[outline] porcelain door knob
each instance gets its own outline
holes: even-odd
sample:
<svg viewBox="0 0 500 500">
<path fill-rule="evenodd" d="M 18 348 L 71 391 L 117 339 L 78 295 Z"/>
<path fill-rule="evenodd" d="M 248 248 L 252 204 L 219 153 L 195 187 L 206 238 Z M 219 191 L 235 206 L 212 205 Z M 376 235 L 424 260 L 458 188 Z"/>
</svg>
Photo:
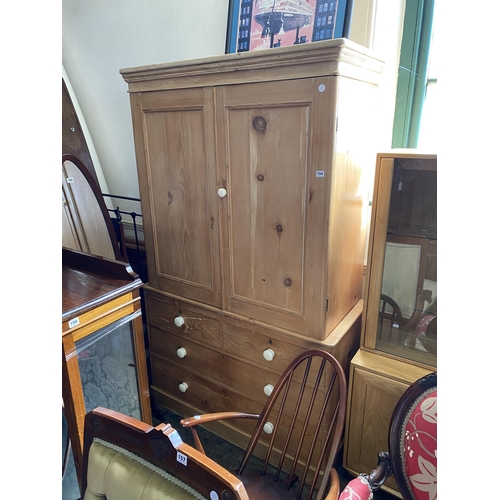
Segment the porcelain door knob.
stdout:
<svg viewBox="0 0 500 500">
<path fill-rule="evenodd" d="M 272 434 L 272 433 L 274 429 L 274 425 L 270 422 L 266 422 L 266 423 L 263 428 L 264 432 L 268 434 Z"/>
<path fill-rule="evenodd" d="M 184 325 L 185 324 L 184 320 L 182 316 L 176 316 L 174 320 L 174 324 L 178 327 L 180 327 Z"/>
<path fill-rule="evenodd" d="M 267 384 L 264 388 L 264 393 L 268 396 L 270 396 L 274 389 L 274 386 L 270 384 Z"/>
<path fill-rule="evenodd" d="M 275 354 L 273 350 L 271 349 L 266 349 L 263 353 L 263 357 L 268 361 L 272 361 L 274 357 Z"/>
</svg>

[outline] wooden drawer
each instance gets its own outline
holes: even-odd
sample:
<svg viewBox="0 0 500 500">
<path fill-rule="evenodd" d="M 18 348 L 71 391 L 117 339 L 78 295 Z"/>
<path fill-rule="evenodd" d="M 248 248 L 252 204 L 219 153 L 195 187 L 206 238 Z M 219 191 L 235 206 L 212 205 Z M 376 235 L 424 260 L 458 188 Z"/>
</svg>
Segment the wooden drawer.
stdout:
<svg viewBox="0 0 500 500">
<path fill-rule="evenodd" d="M 204 377 L 201 371 L 194 372 L 187 368 L 158 357 L 152 354 L 151 359 L 153 385 L 183 401 L 191 405 L 204 413 L 227 411 L 240 411 L 250 413 L 259 413 L 263 405 L 259 402 L 255 402 L 247 396 L 215 381 Z M 222 355 L 219 360 L 219 366 L 221 370 L 226 371 L 226 360 Z M 249 427 L 248 422 L 243 426 L 247 432 L 252 432 L 254 425 L 251 421 Z M 179 386 L 184 381 L 188 387 L 185 392 L 180 391 Z"/>
<path fill-rule="evenodd" d="M 146 291 L 146 307 L 148 324 L 165 331 L 179 335 L 199 344 L 221 348 L 221 320 L 219 315 L 210 311 L 205 310 L 162 296 Z M 178 317 L 182 317 L 184 323 L 181 327 L 176 326 L 174 320 Z"/>
<path fill-rule="evenodd" d="M 155 357 L 152 362 L 153 366 L 157 361 L 157 355 L 172 363 L 172 371 L 177 366 L 190 371 L 195 374 L 230 388 L 243 395 L 255 401 L 260 405 L 259 410 L 265 405 L 268 396 L 264 393 L 264 387 L 268 385 L 275 386 L 280 375 L 272 371 L 250 365 L 245 362 L 200 346 L 187 340 L 150 326 L 150 351 Z M 293 383 L 290 388 L 290 400 L 296 400 L 300 389 L 300 384 Z M 179 348 L 184 349 L 186 354 L 182 359 L 176 354 Z M 313 421 L 320 411 L 315 407 L 312 417 Z M 292 415 L 293 408 L 287 409 Z M 230 410 L 239 410 L 236 406 Z M 323 392 L 322 387 L 318 391 Z M 167 387 L 161 386 L 164 390 Z"/>
<path fill-rule="evenodd" d="M 218 384 L 186 369 L 160 358 L 152 356 L 152 362 L 153 388 L 157 386 L 164 392 L 170 393 L 176 398 L 204 413 L 228 411 L 238 411 L 257 414 L 262 410 L 263 405 L 227 387 Z M 280 425 L 281 430 L 276 438 L 275 445 L 279 447 L 283 446 L 290 425 L 291 419 L 290 414 L 284 413 Z M 252 434 L 256 421 L 247 419 L 236 419 L 229 421 L 230 425 L 247 434 Z M 312 439 L 316 428 L 314 425 L 310 425 L 306 434 L 306 443 Z M 187 383 L 187 389 L 184 393 L 178 388 L 181 383 Z M 268 420 L 275 425 L 277 418 L 274 412 Z M 318 439 L 323 443 L 324 433 L 320 429 Z M 267 441 L 270 437 L 263 432 L 263 439 Z M 221 363 L 227 363 L 227 357 Z"/>
<path fill-rule="evenodd" d="M 275 372 L 263 369 L 250 365 L 239 359 L 235 359 L 215 350 L 203 347 L 182 337 L 168 333 L 151 326 L 149 331 L 150 349 L 152 353 L 167 359 L 175 364 L 216 382 L 230 387 L 264 405 L 267 399 L 263 387 L 268 384 L 275 385 L 279 377 Z M 181 359 L 176 352 L 180 347 L 184 349 L 187 354 Z"/>
<path fill-rule="evenodd" d="M 297 346 L 283 341 L 271 336 L 267 336 L 226 323 L 223 325 L 224 337 L 224 352 L 238 358 L 243 359 L 267 371 L 274 371 L 279 377 L 283 373 L 293 359 L 300 354 L 306 351 L 306 348 Z M 320 364 L 319 362 L 312 365 L 310 369 L 311 376 L 317 376 Z M 269 349 L 273 350 L 274 356 L 270 362 L 264 358 L 264 351 Z M 304 365 L 295 371 L 298 377 L 302 376 L 304 372 Z M 324 388 L 324 380 L 321 383 Z"/>
<path fill-rule="evenodd" d="M 306 349 L 280 340 L 273 336 L 268 336 L 238 327 L 229 323 L 224 323 L 223 327 L 224 337 L 224 352 L 235 357 L 242 359 L 265 369 L 274 371 L 281 375 L 292 360 Z M 274 353 L 273 361 L 268 361 L 264 358 L 263 353 L 270 348 Z"/>
</svg>

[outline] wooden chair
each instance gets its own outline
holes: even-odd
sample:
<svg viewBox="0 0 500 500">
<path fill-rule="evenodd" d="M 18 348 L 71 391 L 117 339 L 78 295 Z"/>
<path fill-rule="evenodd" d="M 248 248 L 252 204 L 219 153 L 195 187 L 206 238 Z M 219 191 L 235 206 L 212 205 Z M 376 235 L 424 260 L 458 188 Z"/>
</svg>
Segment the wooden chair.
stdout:
<svg viewBox="0 0 500 500">
<path fill-rule="evenodd" d="M 382 304 L 385 297 L 390 297 L 398 306 L 401 316 L 400 329 L 398 337 L 398 344 L 402 341 L 411 348 L 415 348 L 416 337 L 415 329 L 421 318 L 426 306 L 430 301 L 431 292 L 424 289 L 426 261 L 428 242 L 425 238 L 421 238 L 392 234 L 388 234 L 385 251 L 381 295 Z"/>
<path fill-rule="evenodd" d="M 296 357 L 285 370 L 270 395 L 260 415 L 235 412 L 227 412 L 199 415 L 181 420 L 181 425 L 191 428 L 197 449 L 205 453 L 194 426 L 214 421 L 240 418 L 257 420 L 256 425 L 236 474 L 241 478 L 251 499 L 301 499 L 305 497 L 310 500 L 316 490 L 316 499 L 323 499 L 330 481 L 329 498 L 337 498 L 340 480 L 332 466 L 337 455 L 343 434 L 346 408 L 346 379 L 342 367 L 331 354 L 320 350 L 310 350 Z M 246 467 L 257 445 L 265 457 L 261 471 Z M 275 473 L 266 472 L 270 464 L 275 468 Z"/>
<path fill-rule="evenodd" d="M 389 427 L 388 442 L 389 451 L 380 452 L 378 456 L 378 463 L 375 469 L 368 474 L 362 474 L 350 481 L 340 496 L 339 500 L 357 499 L 366 500 L 372 498 L 372 493 L 380 488 L 388 477 L 393 474 L 401 494 L 404 500 L 415 500 L 436 498 L 437 484 L 437 373 L 432 373 L 416 381 L 406 390 L 394 409 Z"/>
<path fill-rule="evenodd" d="M 247 494 L 241 481 L 207 457 L 182 441 L 177 431 L 168 424 L 161 424 L 155 427 L 117 412 L 99 407 L 87 414 L 85 418 L 82 499 L 87 500 L 101 499 L 114 500 L 174 500 L 197 499 L 226 500 L 248 500 Z"/>
<path fill-rule="evenodd" d="M 402 345 L 403 339 L 402 333 L 403 323 L 403 318 L 401 310 L 398 304 L 389 296 L 381 294 L 380 302 L 381 302 L 379 314 L 378 329 L 378 338 L 391 342 L 393 331 L 397 329 L 397 343 Z"/>
</svg>

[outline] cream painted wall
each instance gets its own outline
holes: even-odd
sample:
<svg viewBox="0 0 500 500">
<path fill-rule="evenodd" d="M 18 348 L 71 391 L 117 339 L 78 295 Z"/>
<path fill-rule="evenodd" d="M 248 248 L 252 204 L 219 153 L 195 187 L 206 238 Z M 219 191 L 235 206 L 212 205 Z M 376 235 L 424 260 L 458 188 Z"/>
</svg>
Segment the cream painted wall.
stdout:
<svg viewBox="0 0 500 500">
<path fill-rule="evenodd" d="M 62 0 L 62 46 L 63 64 L 81 108 L 97 156 L 96 163 L 100 164 L 110 193 L 139 198 L 129 100 L 126 85 L 118 71 L 122 68 L 215 55 L 224 53 L 227 20 L 228 0 L 84 0 Z M 381 83 L 379 104 L 381 123 L 375 132 L 379 134 L 380 149 L 390 148 L 400 41 L 405 0 L 355 0 L 350 39 L 371 48 L 387 63 Z M 139 212 L 137 204 L 119 200 L 113 204 L 123 210 Z"/>
<path fill-rule="evenodd" d="M 228 4 L 226 0 L 62 0 L 62 61 L 82 111 L 110 193 L 124 196 L 139 197 L 129 99 L 126 84 L 119 73 L 121 68 L 220 54 L 224 53 Z M 119 200 L 114 205 L 128 211 L 140 211 L 138 205 Z"/>
</svg>

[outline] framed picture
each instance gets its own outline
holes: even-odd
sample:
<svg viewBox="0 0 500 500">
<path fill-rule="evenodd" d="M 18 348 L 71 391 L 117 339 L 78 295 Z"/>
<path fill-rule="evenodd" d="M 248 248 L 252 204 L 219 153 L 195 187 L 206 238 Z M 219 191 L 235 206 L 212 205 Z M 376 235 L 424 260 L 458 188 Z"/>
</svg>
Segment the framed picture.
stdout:
<svg viewBox="0 0 500 500">
<path fill-rule="evenodd" d="M 353 0 L 229 0 L 229 9 L 226 45 L 226 53 L 241 52 L 286 46 L 343 37 L 348 38 L 351 18 Z"/>
</svg>

